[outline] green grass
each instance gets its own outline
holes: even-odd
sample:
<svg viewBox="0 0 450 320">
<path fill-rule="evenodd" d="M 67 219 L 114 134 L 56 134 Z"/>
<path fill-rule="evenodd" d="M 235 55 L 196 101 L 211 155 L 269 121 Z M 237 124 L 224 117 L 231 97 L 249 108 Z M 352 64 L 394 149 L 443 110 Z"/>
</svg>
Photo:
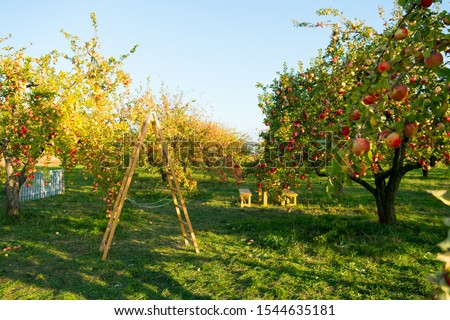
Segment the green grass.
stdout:
<svg viewBox="0 0 450 320">
<path fill-rule="evenodd" d="M 17 222 L 5 219 L 4 206 L 0 209 L 0 249 L 21 244 L 22 250 L 0 252 L 0 298 L 5 299 L 432 299 L 434 290 L 425 275 L 440 269 L 443 265 L 435 258 L 439 248 L 435 245 L 446 237 L 447 230 L 442 221 L 445 216 L 450 216 L 450 209 L 422 190 L 448 188 L 448 179 L 440 169 L 431 171 L 428 179 L 421 178 L 421 171 L 411 173 L 404 179 L 398 197 L 397 210 L 399 223 L 394 226 L 378 225 L 372 196 L 356 185 L 346 187 L 345 195 L 338 201 L 330 199 L 322 192 L 318 181 L 311 190 L 299 190 L 299 205 L 290 212 L 279 206 L 240 208 L 237 203 L 237 187 L 231 182 L 212 182 L 199 174 L 199 193 L 187 200 L 189 212 L 202 253 L 196 254 L 191 247 L 184 246 L 173 206 L 169 205 L 147 210 L 126 203 L 107 261 L 102 262 L 99 246 L 107 221 L 103 212 L 103 202 L 91 192 L 90 181 L 85 181 L 78 172 L 67 177 L 66 193 L 61 196 L 23 203 L 22 216 Z M 157 177 L 141 173 L 134 181 L 130 194 L 135 201 L 154 202 L 167 194 Z M 248 182 L 246 186 L 254 190 L 254 182 Z M 1 194 L 0 203 L 5 203 Z"/>
</svg>

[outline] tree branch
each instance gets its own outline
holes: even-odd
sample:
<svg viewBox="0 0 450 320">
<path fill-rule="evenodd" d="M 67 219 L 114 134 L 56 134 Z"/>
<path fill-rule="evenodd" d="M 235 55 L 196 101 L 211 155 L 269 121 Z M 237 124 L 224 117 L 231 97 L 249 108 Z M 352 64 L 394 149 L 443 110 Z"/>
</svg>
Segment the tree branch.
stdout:
<svg viewBox="0 0 450 320">
<path fill-rule="evenodd" d="M 403 24 L 408 16 L 411 14 L 418 4 L 413 4 L 410 9 L 402 18 L 397 25 L 396 29 L 400 28 Z M 389 47 L 390 43 L 393 42 L 395 30 L 394 32 L 389 40 L 389 41 L 386 47 L 380 55 L 378 59 L 377 64 L 380 63 L 381 60 L 383 56 Z"/>
<path fill-rule="evenodd" d="M 402 175 L 404 175 L 410 171 L 421 168 L 422 167 L 419 162 L 414 162 L 416 163 L 409 163 L 401 167 L 400 171 Z"/>
<path fill-rule="evenodd" d="M 366 181 L 358 177 L 359 178 L 355 178 L 353 175 L 349 174 L 348 173 L 348 177 L 353 181 L 359 184 L 365 188 L 367 190 L 373 195 L 375 196 L 376 194 L 376 189 Z"/>
</svg>

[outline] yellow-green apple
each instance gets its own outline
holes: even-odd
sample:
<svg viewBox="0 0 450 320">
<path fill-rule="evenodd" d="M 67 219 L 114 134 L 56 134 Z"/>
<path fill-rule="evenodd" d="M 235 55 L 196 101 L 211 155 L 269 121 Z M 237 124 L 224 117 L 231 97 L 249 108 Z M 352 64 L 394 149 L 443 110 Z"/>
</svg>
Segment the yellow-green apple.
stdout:
<svg viewBox="0 0 450 320">
<path fill-rule="evenodd" d="M 367 139 L 363 138 L 357 138 L 353 141 L 352 148 L 352 153 L 357 156 L 361 156 L 366 153 L 370 150 L 370 143 Z"/>
<path fill-rule="evenodd" d="M 444 24 L 446 25 L 450 25 L 450 15 L 448 15 L 444 17 L 443 20 Z"/>
<path fill-rule="evenodd" d="M 397 40 L 401 40 L 405 39 L 408 35 L 408 29 L 406 27 L 402 27 L 398 29 L 394 32 L 394 38 Z"/>
</svg>

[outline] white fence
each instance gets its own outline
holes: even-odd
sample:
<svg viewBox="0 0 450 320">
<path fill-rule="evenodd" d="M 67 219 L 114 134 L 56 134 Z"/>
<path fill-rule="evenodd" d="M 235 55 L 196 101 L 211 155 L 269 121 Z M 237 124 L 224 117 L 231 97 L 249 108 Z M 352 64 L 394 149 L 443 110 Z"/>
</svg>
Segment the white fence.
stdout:
<svg viewBox="0 0 450 320">
<path fill-rule="evenodd" d="M 36 172 L 33 181 L 32 185 L 28 187 L 24 184 L 21 188 L 20 195 L 20 200 L 21 202 L 40 199 L 64 193 L 64 180 L 63 169 L 59 170 L 52 170 L 45 173 L 40 172 Z"/>
</svg>

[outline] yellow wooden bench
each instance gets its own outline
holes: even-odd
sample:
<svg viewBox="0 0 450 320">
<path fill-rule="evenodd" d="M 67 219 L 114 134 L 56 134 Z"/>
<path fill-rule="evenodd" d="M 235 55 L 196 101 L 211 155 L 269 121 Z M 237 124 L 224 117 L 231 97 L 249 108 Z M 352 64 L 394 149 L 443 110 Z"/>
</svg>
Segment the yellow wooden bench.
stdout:
<svg viewBox="0 0 450 320">
<path fill-rule="evenodd" d="M 296 206 L 297 204 L 297 198 L 298 194 L 296 192 L 287 189 L 283 191 L 283 195 L 279 198 L 281 206 L 287 205 L 288 206 Z"/>
<path fill-rule="evenodd" d="M 251 202 L 252 192 L 248 189 L 239 189 L 241 207 L 251 207 Z"/>
</svg>

